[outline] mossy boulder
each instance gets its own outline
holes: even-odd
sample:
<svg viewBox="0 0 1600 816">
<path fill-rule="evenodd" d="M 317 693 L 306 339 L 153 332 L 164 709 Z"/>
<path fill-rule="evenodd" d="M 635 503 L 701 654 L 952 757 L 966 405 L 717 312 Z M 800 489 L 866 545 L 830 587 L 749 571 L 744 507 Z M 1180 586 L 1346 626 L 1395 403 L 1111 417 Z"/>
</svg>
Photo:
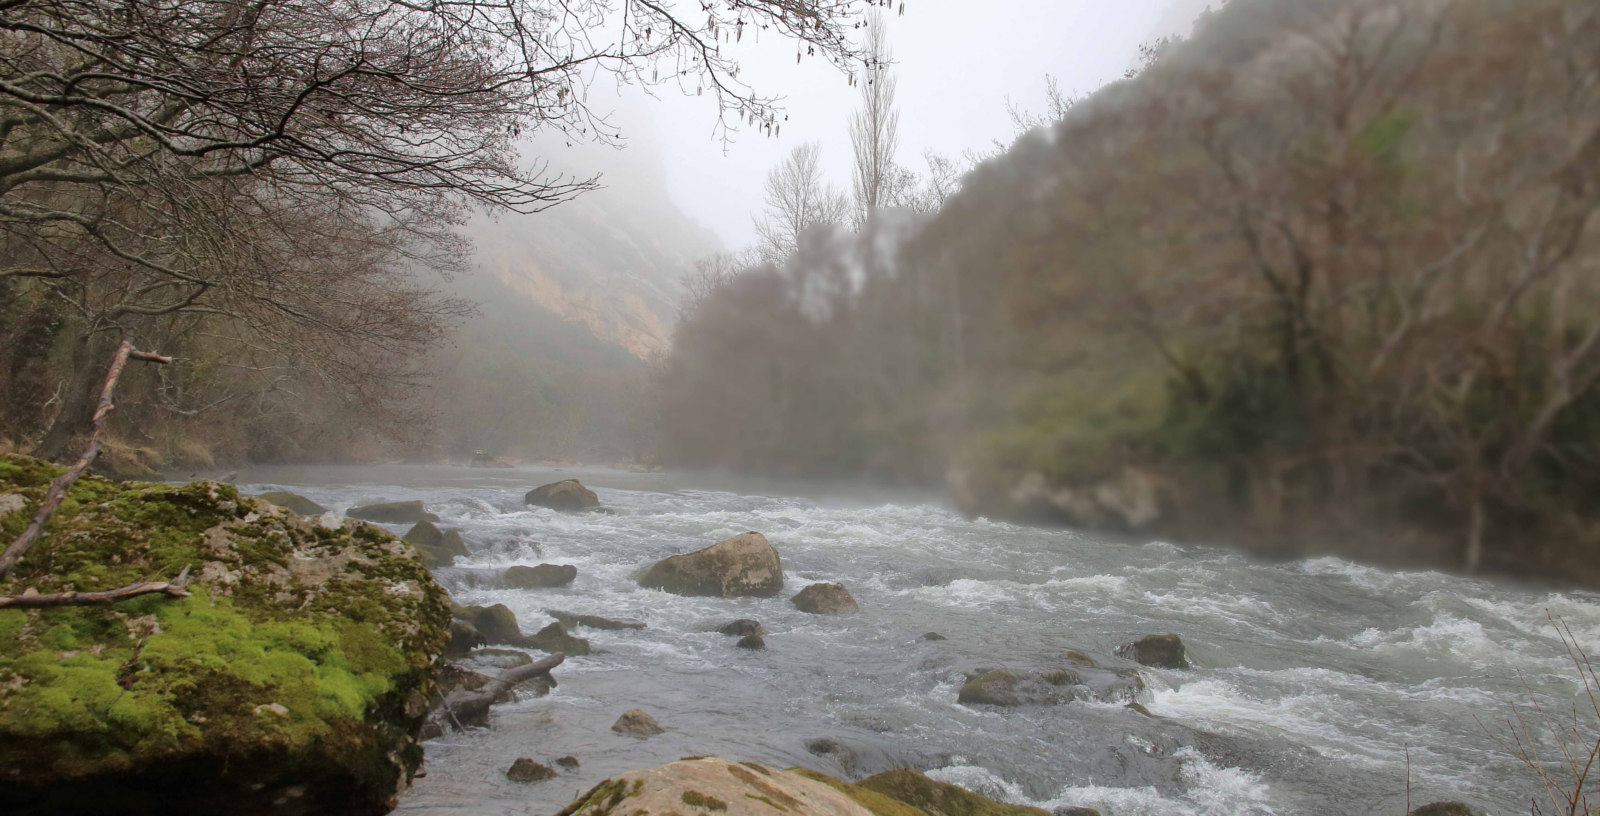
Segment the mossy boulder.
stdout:
<svg viewBox="0 0 1600 816">
<path fill-rule="evenodd" d="M 563 512 L 579 512 L 599 507 L 600 503 L 596 494 L 584 486 L 577 479 L 569 479 L 534 488 L 525 494 L 525 504 L 532 506 L 539 506 Z"/>
<path fill-rule="evenodd" d="M 783 584 L 781 561 L 777 551 L 761 533 L 747 532 L 695 552 L 670 557 L 654 564 L 639 579 L 639 585 L 648 588 L 657 588 L 677 595 L 721 597 L 770 597 L 781 591 Z"/>
<path fill-rule="evenodd" d="M 412 501 L 378 503 L 350 508 L 346 512 L 347 517 L 380 523 L 409 524 L 423 521 L 437 522 L 440 518 L 435 514 L 426 511 L 422 501 Z"/>
<path fill-rule="evenodd" d="M 269 491 L 255 496 L 255 498 L 306 516 L 316 516 L 328 512 L 327 508 L 301 495 L 287 491 Z"/>
<path fill-rule="evenodd" d="M 433 691 L 435 664 L 449 636 L 448 598 L 404 543 L 379 528 L 352 521 L 331 527 L 263 501 L 240 496 L 232 485 L 202 482 L 181 486 L 110 482 L 90 475 L 76 482 L 40 541 L 0 585 L 0 594 L 109 589 L 142 580 L 170 578 L 189 565 L 192 597 L 142 596 L 107 606 L 0 610 L 0 781 L 7 814 L 117 812 L 268 814 L 290 801 L 299 813 L 379 814 L 387 811 L 422 761 L 418 735 Z M 23 457 L 0 456 L 0 494 L 22 495 L 25 506 L 0 515 L 0 539 L 9 540 L 25 526 L 59 467 Z"/>
<path fill-rule="evenodd" d="M 1052 816 L 1051 812 L 1039 808 L 999 802 L 952 784 L 935 781 L 918 771 L 909 769 L 901 769 L 878 774 L 855 783 L 855 787 L 874 792 L 933 816 Z"/>
</svg>

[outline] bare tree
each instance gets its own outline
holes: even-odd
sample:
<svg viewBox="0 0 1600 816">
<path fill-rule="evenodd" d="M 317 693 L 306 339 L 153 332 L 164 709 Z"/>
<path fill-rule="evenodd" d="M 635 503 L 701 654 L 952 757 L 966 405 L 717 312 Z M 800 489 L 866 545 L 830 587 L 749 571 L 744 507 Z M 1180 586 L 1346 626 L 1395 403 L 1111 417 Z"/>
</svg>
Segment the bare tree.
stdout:
<svg viewBox="0 0 1600 816">
<path fill-rule="evenodd" d="M 861 106 L 850 118 L 849 129 L 854 161 L 852 185 L 857 223 L 865 221 L 876 208 L 900 203 L 903 193 L 911 187 L 907 172 L 897 166 L 895 157 L 898 147 L 898 113 L 895 109 L 896 79 L 888 69 L 893 60 L 888 45 L 886 27 L 881 13 L 876 12 L 868 17 L 865 50 L 866 72 L 860 80 Z"/>
<path fill-rule="evenodd" d="M 800 235 L 809 228 L 823 224 L 838 224 L 845 220 L 849 207 L 848 201 L 832 185 L 825 185 L 822 179 L 820 163 L 820 143 L 809 142 L 796 147 L 788 158 L 770 172 L 766 184 L 765 212 L 756 221 L 760 254 L 771 263 L 780 264 L 798 248 Z"/>
</svg>

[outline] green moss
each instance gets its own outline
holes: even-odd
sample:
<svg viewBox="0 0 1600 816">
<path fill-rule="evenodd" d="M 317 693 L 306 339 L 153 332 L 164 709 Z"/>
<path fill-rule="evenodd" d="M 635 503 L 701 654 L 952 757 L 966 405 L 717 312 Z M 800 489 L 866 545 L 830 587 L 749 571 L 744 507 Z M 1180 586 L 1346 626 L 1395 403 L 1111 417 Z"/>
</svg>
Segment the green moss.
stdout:
<svg viewBox="0 0 1600 816">
<path fill-rule="evenodd" d="M 791 768 L 790 771 L 810 779 L 829 785 L 842 793 L 877 816 L 929 816 L 925 812 L 893 799 L 878 792 L 847 783 L 822 773 L 803 768 Z"/>
<path fill-rule="evenodd" d="M 687 790 L 681 796 L 681 800 L 687 805 L 714 811 L 723 811 L 727 809 L 727 803 L 715 797 L 692 790 Z"/>
<path fill-rule="evenodd" d="M 0 764 L 41 778 L 111 772 L 219 749 L 233 756 L 286 752 L 344 768 L 374 762 L 356 775 L 394 773 L 378 722 L 404 723 L 405 700 L 431 689 L 433 661 L 448 637 L 448 599 L 404 545 L 368 524 L 330 530 L 239 495 L 231 485 L 115 484 L 89 475 L 75 484 L 41 540 L 0 585 L 0 592 L 108 589 L 142 580 L 170 578 L 188 565 L 192 573 L 191 597 L 145 596 L 102 607 L 0 611 Z M 5 527 L 34 511 L 48 482 L 61 469 L 23 457 L 0 457 L 0 493 L 20 493 L 29 503 L 24 512 L 6 515 Z"/>
<path fill-rule="evenodd" d="M 955 785 L 935 781 L 915 770 L 904 769 L 878 774 L 856 783 L 857 787 L 878 793 L 936 816 L 1050 816 L 1050 812 L 1039 808 L 998 802 Z"/>
<path fill-rule="evenodd" d="M 609 816 L 612 812 L 629 794 L 626 784 L 620 780 L 606 779 L 556 814 L 556 816 Z"/>
</svg>

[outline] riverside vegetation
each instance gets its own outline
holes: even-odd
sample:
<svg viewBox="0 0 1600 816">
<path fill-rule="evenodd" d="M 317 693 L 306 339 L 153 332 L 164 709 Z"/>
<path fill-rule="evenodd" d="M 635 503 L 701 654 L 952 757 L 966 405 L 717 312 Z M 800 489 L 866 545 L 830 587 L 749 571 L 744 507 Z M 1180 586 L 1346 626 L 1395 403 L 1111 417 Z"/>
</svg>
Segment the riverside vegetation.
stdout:
<svg viewBox="0 0 1600 816">
<path fill-rule="evenodd" d="M 1600 282 L 1595 212 L 1600 206 L 1600 15 L 1591 1 L 1235 0 L 1200 18 L 1190 39 L 1151 47 L 1144 69 L 1083 99 L 1059 98 L 1061 120 L 1028 132 L 974 169 L 933 214 L 867 208 L 852 226 L 818 217 L 787 254 L 716 279 L 682 323 L 661 379 L 662 457 L 672 464 L 783 474 L 853 476 L 948 486 L 957 502 L 977 514 L 1252 545 L 1286 554 L 1328 552 L 1383 561 L 1526 574 L 1600 585 Z"/>
</svg>

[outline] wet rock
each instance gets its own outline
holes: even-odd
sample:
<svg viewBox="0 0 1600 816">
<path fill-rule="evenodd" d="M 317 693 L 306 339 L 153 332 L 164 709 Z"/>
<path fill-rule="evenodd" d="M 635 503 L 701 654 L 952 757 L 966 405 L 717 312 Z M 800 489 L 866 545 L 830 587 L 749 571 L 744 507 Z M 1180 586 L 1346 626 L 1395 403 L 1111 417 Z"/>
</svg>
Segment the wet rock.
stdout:
<svg viewBox="0 0 1600 816">
<path fill-rule="evenodd" d="M 1069 664 L 1076 666 L 1096 667 L 1098 665 L 1094 658 L 1080 651 L 1074 650 L 1069 650 L 1066 654 L 1066 658 Z"/>
<path fill-rule="evenodd" d="M 580 766 L 580 761 L 574 756 L 569 755 L 558 758 L 554 761 L 556 765 L 566 770 L 577 770 Z"/>
<path fill-rule="evenodd" d="M 1118 655 L 1134 661 L 1142 665 L 1171 669 L 1187 669 L 1190 665 L 1186 658 L 1185 647 L 1178 635 L 1172 634 L 1146 636 L 1123 646 L 1118 649 Z"/>
<path fill-rule="evenodd" d="M 752 650 L 764 650 L 766 647 L 763 636 L 753 634 L 742 637 L 736 644 L 737 648 Z"/>
<path fill-rule="evenodd" d="M 844 750 L 843 746 L 837 741 L 831 738 L 817 738 L 805 741 L 805 748 L 809 752 L 816 755 L 828 755 L 840 753 Z"/>
<path fill-rule="evenodd" d="M 689 814 L 725 816 L 870 816 L 874 813 L 843 790 L 851 786 L 827 776 L 799 769 L 785 771 L 752 762 L 737 763 L 713 757 L 691 757 L 656 768 L 632 771 L 602 783 L 566 807 L 561 813 L 595 816 L 610 814 L 634 816 L 663 816 Z M 898 816 L 907 810 L 883 811 L 884 816 Z M 857 795 L 873 795 L 858 790 Z"/>
<path fill-rule="evenodd" d="M 917 770 L 903 769 L 877 774 L 855 783 L 855 787 L 871 791 L 930 814 L 970 814 L 974 816 L 1052 816 L 1050 812 L 1037 808 L 999 802 L 952 784 L 934 781 Z"/>
<path fill-rule="evenodd" d="M 588 640 L 572 636 L 561 622 L 554 622 L 541 629 L 534 635 L 521 638 L 517 645 L 553 653 L 559 652 L 570 656 L 590 654 L 591 648 Z"/>
<path fill-rule="evenodd" d="M 854 599 L 842 584 L 834 583 L 818 583 L 806 587 L 790 599 L 795 607 L 804 612 L 823 615 L 843 615 L 858 614 L 860 610 Z"/>
<path fill-rule="evenodd" d="M 503 579 L 507 587 L 519 589 L 555 588 L 570 585 L 577 577 L 577 568 L 572 565 L 541 564 L 533 567 L 518 565 L 507 568 L 503 574 Z"/>
<path fill-rule="evenodd" d="M 487 643 L 517 645 L 523 637 L 514 613 L 503 604 L 496 604 L 488 607 L 474 606 L 464 607 L 460 614 L 461 618 L 473 625 L 482 635 Z"/>
<path fill-rule="evenodd" d="M 644 629 L 648 627 L 644 622 L 629 620 L 612 619 L 594 615 L 577 614 L 556 610 L 548 610 L 544 612 L 570 628 L 579 627 L 602 630 L 621 630 Z"/>
<path fill-rule="evenodd" d="M 948 639 L 946 637 L 936 632 L 927 632 L 922 636 L 924 640 L 933 641 L 943 641 Z"/>
<path fill-rule="evenodd" d="M 544 507 L 563 512 L 578 512 L 598 507 L 600 503 L 596 494 L 585 487 L 576 479 L 569 479 L 537 487 L 525 494 L 525 505 Z"/>
<path fill-rule="evenodd" d="M 639 579 L 639 585 L 648 588 L 655 588 L 679 595 L 721 597 L 769 597 L 778 593 L 784 585 L 779 552 L 758 532 L 747 532 L 696 552 L 669 557 L 650 567 Z"/>
<path fill-rule="evenodd" d="M 1157 718 L 1157 716 L 1150 712 L 1146 706 L 1138 702 L 1128 702 L 1124 707 L 1129 710 L 1142 715 L 1148 718 Z"/>
<path fill-rule="evenodd" d="M 505 775 L 510 781 L 522 783 L 533 783 L 555 778 L 557 774 L 554 770 L 530 758 L 523 757 L 515 760 Z"/>
<path fill-rule="evenodd" d="M 432 522 L 425 519 L 418 522 L 403 536 L 404 540 L 416 547 L 424 562 L 431 569 L 450 566 L 456 557 L 466 557 L 469 553 L 459 532 L 455 530 L 442 531 Z"/>
<path fill-rule="evenodd" d="M 723 635 L 744 637 L 749 636 L 762 636 L 766 633 L 764 627 L 755 619 L 738 619 L 722 626 L 717 631 Z"/>
<path fill-rule="evenodd" d="M 449 639 L 445 649 L 445 656 L 452 658 L 464 657 L 469 654 L 476 648 L 487 643 L 485 636 L 470 622 L 462 620 L 451 620 Z"/>
<path fill-rule="evenodd" d="M 400 524 L 424 521 L 435 522 L 439 520 L 438 516 L 425 510 L 422 501 L 378 503 L 350 508 L 345 512 L 347 517 L 376 522 Z"/>
<path fill-rule="evenodd" d="M 624 712 L 613 725 L 612 730 L 618 733 L 635 737 L 644 738 L 664 733 L 664 729 L 647 713 L 637 708 Z"/>
<path fill-rule="evenodd" d="M 958 703 L 969 705 L 1023 706 L 1064 704 L 1076 700 L 1093 700 L 1103 702 L 1129 702 L 1145 693 L 1145 685 L 1136 670 L 1079 667 L 1068 669 L 1032 670 L 1015 670 L 999 669 L 983 671 L 970 675 L 958 694 Z"/>
<path fill-rule="evenodd" d="M 300 495 L 287 491 L 270 491 L 255 496 L 255 498 L 306 516 L 318 516 L 329 511 L 329 509 Z"/>
<path fill-rule="evenodd" d="M 1083 807 L 1069 807 L 1061 807 L 1053 811 L 1054 816 L 1101 816 L 1101 812 L 1095 809 Z"/>
<path fill-rule="evenodd" d="M 1412 811 L 1408 816 L 1479 816 L 1478 812 L 1473 810 L 1465 803 L 1453 802 L 1437 802 L 1424 805 Z"/>
</svg>

